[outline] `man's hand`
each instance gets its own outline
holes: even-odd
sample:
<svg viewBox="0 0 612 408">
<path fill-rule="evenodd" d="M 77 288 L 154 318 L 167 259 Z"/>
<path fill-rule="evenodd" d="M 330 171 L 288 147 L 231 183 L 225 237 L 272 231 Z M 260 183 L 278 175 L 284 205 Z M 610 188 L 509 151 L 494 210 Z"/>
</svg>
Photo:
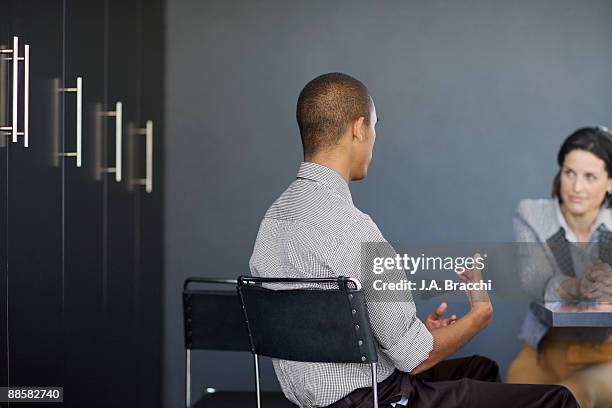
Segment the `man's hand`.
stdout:
<svg viewBox="0 0 612 408">
<path fill-rule="evenodd" d="M 445 312 L 447 308 L 447 304 L 443 302 L 438 307 L 438 308 L 428 315 L 424 322 L 425 325 L 430 332 L 443 327 L 447 326 L 456 322 L 458 316 L 454 315 L 447 319 L 441 319 Z"/>
<path fill-rule="evenodd" d="M 448 306 L 443 302 L 433 313 L 428 316 L 424 323 L 434 339 L 434 347 L 425 360 L 412 370 L 411 374 L 417 374 L 432 367 L 439 362 L 453 354 L 489 324 L 492 318 L 493 310 L 488 296 L 487 291 L 465 291 L 470 302 L 471 310 L 458 320 L 455 315 L 445 320 L 440 319 Z M 463 282 L 479 282 L 482 278 L 481 271 L 475 268 L 458 275 Z M 480 257 L 476 253 L 473 258 Z"/>
<path fill-rule="evenodd" d="M 466 290 L 465 292 L 470 304 L 471 308 L 473 309 L 477 307 L 484 307 L 492 310 L 492 308 L 488 294 L 487 290 Z M 459 278 L 464 282 L 469 283 L 476 283 L 482 281 L 482 271 L 475 266 L 471 269 L 469 269 L 462 273 L 458 274 Z M 482 257 L 477 253 L 473 257 L 474 259 Z"/>
</svg>

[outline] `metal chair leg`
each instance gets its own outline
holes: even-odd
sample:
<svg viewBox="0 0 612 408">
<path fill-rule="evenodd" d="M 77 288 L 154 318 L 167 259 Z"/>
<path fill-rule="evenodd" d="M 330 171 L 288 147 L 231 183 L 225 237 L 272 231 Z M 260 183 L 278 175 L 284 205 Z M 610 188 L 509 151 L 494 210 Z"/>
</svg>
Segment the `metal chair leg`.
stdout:
<svg viewBox="0 0 612 408">
<path fill-rule="evenodd" d="M 254 354 L 254 365 L 255 369 L 256 387 L 257 407 L 261 408 L 261 399 L 260 386 L 259 365 L 259 358 L 258 354 Z"/>
<path fill-rule="evenodd" d="M 378 408 L 378 404 L 377 385 L 377 365 L 374 361 L 372 364 L 371 362 L 372 374 L 372 379 L 373 399 L 373 406 L 374 408 Z"/>
<path fill-rule="evenodd" d="M 259 355 L 255 354 L 253 354 L 253 360 L 255 363 L 255 389 L 257 396 L 257 408 L 261 408 L 261 390 L 259 384 Z"/>
<path fill-rule="evenodd" d="M 191 366 L 190 349 L 186 349 L 186 364 L 185 387 L 185 408 L 191 408 Z"/>
</svg>

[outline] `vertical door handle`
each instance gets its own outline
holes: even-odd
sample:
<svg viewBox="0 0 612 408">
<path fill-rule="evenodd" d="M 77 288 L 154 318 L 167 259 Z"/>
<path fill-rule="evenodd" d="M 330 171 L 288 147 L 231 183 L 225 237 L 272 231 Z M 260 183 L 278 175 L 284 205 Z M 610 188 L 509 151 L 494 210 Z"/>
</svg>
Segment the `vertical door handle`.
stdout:
<svg viewBox="0 0 612 408">
<path fill-rule="evenodd" d="M 76 152 L 69 152 L 61 153 L 62 156 L 72 157 L 76 157 L 76 166 L 81 168 L 82 160 L 82 98 L 83 92 L 82 77 L 77 77 L 76 82 L 76 88 L 60 88 L 59 91 L 68 92 L 76 92 Z"/>
<path fill-rule="evenodd" d="M 17 36 L 13 36 L 13 49 L 1 49 L 0 53 L 5 54 L 5 53 L 12 54 L 12 56 L 4 59 L 12 62 L 12 122 L 10 126 L 0 126 L 0 131 L 11 133 L 13 142 L 18 142 L 18 136 L 24 136 L 24 147 L 29 147 L 29 45 L 24 43 L 24 56 L 19 58 L 19 40 Z M 19 60 L 24 62 L 24 115 L 23 132 L 18 132 L 18 96 L 19 84 L 18 71 L 19 73 L 18 64 Z"/>
<path fill-rule="evenodd" d="M 29 147 L 29 45 L 25 43 L 24 48 L 24 130 L 23 134 L 24 138 L 24 147 Z M 16 127 L 18 123 L 14 122 L 14 127 Z M 16 139 L 13 140 L 16 142 Z"/>
<path fill-rule="evenodd" d="M 100 112 L 101 116 L 111 117 L 115 117 L 115 136 L 116 138 L 115 167 L 101 169 L 102 172 L 107 172 L 109 173 L 114 172 L 116 181 L 120 183 L 122 176 L 122 145 L 122 102 L 116 102 L 116 106 L 115 111 L 106 111 Z"/>
<path fill-rule="evenodd" d="M 144 128 L 140 128 L 134 129 L 135 135 L 145 135 L 146 139 L 146 167 L 145 178 L 136 179 L 133 183 L 139 185 L 144 185 L 146 193 L 151 193 L 153 189 L 153 120 L 147 120 Z"/>
</svg>

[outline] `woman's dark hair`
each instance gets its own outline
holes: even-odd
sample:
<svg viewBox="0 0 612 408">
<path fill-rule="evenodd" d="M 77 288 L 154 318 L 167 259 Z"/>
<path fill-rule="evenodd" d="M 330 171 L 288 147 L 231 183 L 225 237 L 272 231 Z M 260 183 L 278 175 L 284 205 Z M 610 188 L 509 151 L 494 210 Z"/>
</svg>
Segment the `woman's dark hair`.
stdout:
<svg viewBox="0 0 612 408">
<path fill-rule="evenodd" d="M 578 129 L 565 139 L 557 155 L 557 161 L 560 168 L 555 177 L 553 183 L 552 196 L 557 198 L 560 204 L 562 201 L 560 193 L 560 178 L 561 172 L 565 158 L 571 151 L 577 150 L 581 150 L 589 152 L 604 161 L 608 177 L 612 177 L 612 132 L 605 127 L 599 126 L 594 127 L 586 127 Z M 608 208 L 612 207 L 612 195 L 607 192 L 604 200 L 607 204 Z"/>
</svg>

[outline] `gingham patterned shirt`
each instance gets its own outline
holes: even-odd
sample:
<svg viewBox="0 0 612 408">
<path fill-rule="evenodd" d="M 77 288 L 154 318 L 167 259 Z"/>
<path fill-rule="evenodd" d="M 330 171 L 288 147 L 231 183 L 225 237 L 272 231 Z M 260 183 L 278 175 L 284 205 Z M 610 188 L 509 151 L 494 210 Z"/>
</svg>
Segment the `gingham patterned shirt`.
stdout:
<svg viewBox="0 0 612 408">
<path fill-rule="evenodd" d="M 361 251 L 363 242 L 387 242 L 370 217 L 354 207 L 348 184 L 340 175 L 330 168 L 313 163 L 302 162 L 296 178 L 267 211 L 261 223 L 250 261 L 250 269 L 253 276 L 272 277 L 291 277 L 300 278 L 350 276 L 361 280 Z M 427 358 L 433 347 L 433 337 L 424 325 L 416 316 L 416 309 L 409 291 L 405 301 L 381 301 L 381 294 L 364 284 L 364 291 L 373 331 L 378 343 L 378 381 L 384 381 L 396 368 L 408 373 Z M 355 389 L 371 386 L 371 374 L 369 364 L 308 363 L 274 359 L 273 365 L 283 391 L 288 399 L 305 408 L 326 406 L 346 396 Z M 396 256 L 391 245 L 385 245 L 386 252 L 383 256 Z M 400 276 L 389 276 L 391 280 L 399 281 Z"/>
</svg>

